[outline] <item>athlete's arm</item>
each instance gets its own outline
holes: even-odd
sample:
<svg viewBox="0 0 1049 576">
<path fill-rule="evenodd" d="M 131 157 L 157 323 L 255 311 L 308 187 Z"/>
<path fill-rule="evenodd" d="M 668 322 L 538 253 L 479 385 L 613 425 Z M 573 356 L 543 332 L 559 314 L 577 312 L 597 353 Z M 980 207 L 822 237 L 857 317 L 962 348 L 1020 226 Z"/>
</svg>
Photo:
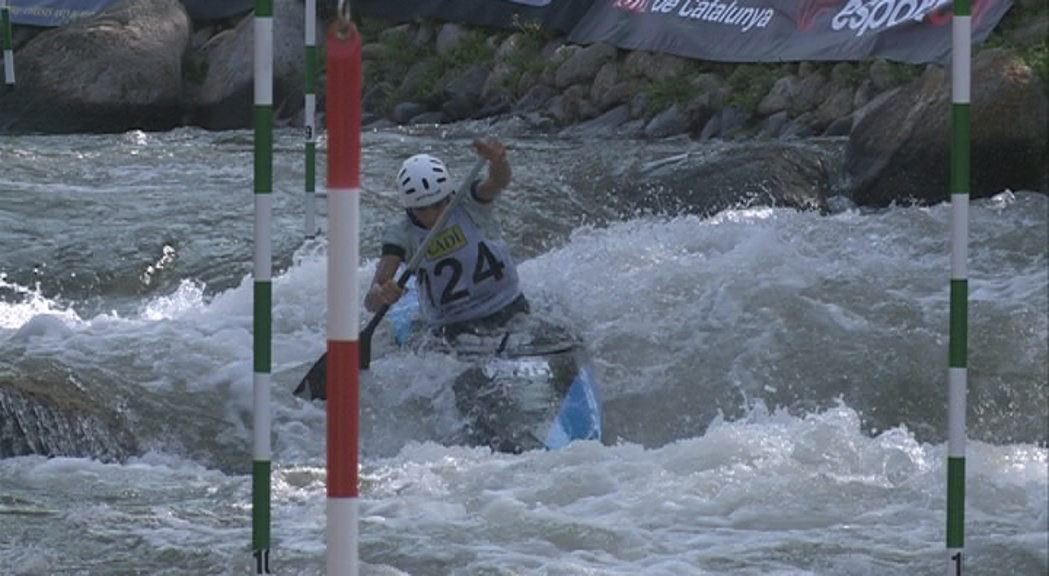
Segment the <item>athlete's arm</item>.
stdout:
<svg viewBox="0 0 1049 576">
<path fill-rule="evenodd" d="M 364 302 L 366 310 L 373 313 L 383 306 L 395 303 L 401 297 L 403 290 L 398 286 L 394 277 L 403 259 L 400 255 L 386 254 L 381 257 L 376 269 L 371 287 L 367 292 Z"/>
<path fill-rule="evenodd" d="M 478 201 L 487 203 L 493 201 L 497 196 L 509 183 L 511 179 L 511 168 L 506 155 L 506 147 L 496 139 L 489 138 L 475 141 L 474 146 L 478 154 L 488 161 L 488 177 L 474 189 L 475 196 Z"/>
</svg>

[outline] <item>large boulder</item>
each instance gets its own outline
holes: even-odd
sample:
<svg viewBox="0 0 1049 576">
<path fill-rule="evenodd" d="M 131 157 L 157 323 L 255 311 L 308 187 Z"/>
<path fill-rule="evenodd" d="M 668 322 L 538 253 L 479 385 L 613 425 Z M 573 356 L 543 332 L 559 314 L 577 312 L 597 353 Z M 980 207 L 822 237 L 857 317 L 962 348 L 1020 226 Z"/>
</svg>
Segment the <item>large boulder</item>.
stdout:
<svg viewBox="0 0 1049 576">
<path fill-rule="evenodd" d="M 212 130 L 252 128 L 254 104 L 254 18 L 244 18 L 234 29 L 222 33 L 209 40 L 195 57 L 202 61 L 205 77 L 199 89 L 192 94 L 187 105 L 190 110 L 190 123 Z M 274 106 L 277 115 L 294 116 L 304 103 L 305 64 L 303 56 L 303 44 L 305 33 L 305 8 L 300 0 L 274 0 L 273 51 Z M 324 26 L 318 26 L 318 46 L 323 42 Z"/>
<path fill-rule="evenodd" d="M 122 461 L 139 452 L 137 441 L 117 409 L 102 405 L 91 398 L 71 375 L 58 373 L 55 369 L 41 368 L 31 376 L 21 375 L 11 366 L 0 363 L 0 459 L 33 454 L 51 456 L 88 457 L 106 461 Z"/>
<path fill-rule="evenodd" d="M 18 81 L 15 89 L 0 99 L 0 131 L 57 133 L 122 132 L 130 129 L 163 130 L 181 125 L 182 56 L 190 40 L 191 24 L 180 0 L 121 0 L 95 16 L 39 34 L 17 53 Z"/>
<path fill-rule="evenodd" d="M 842 145 L 841 140 L 825 139 L 804 143 L 793 143 L 774 141 L 734 143 L 716 147 L 698 145 L 683 153 L 628 169 L 625 173 L 614 174 L 601 184 L 621 204 L 616 208 L 627 216 L 640 212 L 671 215 L 690 214 L 709 216 L 726 209 L 759 206 L 787 207 L 805 210 L 828 211 L 827 198 L 833 194 L 834 180 Z"/>
<path fill-rule="evenodd" d="M 950 191 L 951 85 L 949 74 L 939 67 L 928 67 L 922 77 L 869 103 L 867 108 L 858 112 L 846 152 L 845 169 L 851 181 L 852 199 L 860 205 L 885 206 L 895 202 L 939 203 L 947 200 Z M 971 99 L 971 164 L 970 195 L 975 198 L 991 196 L 1005 190 L 1046 190 L 1047 156 L 1047 104 L 1046 92 L 1035 72 L 1020 60 L 999 48 L 981 52 L 973 61 Z"/>
</svg>

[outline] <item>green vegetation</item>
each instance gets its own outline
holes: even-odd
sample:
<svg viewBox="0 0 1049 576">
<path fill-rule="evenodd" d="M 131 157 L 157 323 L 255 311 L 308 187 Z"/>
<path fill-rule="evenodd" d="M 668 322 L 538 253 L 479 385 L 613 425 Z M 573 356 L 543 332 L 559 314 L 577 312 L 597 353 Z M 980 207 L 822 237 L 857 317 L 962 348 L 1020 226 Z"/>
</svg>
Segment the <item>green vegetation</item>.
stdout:
<svg viewBox="0 0 1049 576">
<path fill-rule="evenodd" d="M 854 89 L 859 87 L 868 76 L 869 65 L 865 63 L 840 62 L 835 64 L 831 67 L 830 76 L 833 82 L 839 85 L 849 87 Z"/>
<path fill-rule="evenodd" d="M 504 88 L 511 90 L 516 89 L 522 77 L 529 74 L 537 78 L 547 72 L 551 64 L 540 59 L 538 52 L 540 47 L 535 39 L 528 36 L 523 36 L 520 44 L 506 56 L 505 63 L 511 70 L 503 79 L 502 84 Z"/>
<path fill-rule="evenodd" d="M 464 33 L 457 45 L 446 54 L 440 57 L 448 69 L 455 70 L 462 70 L 478 63 L 490 62 L 495 51 L 489 43 L 487 34 L 479 30 L 472 30 Z"/>
<path fill-rule="evenodd" d="M 731 90 L 728 103 L 745 111 L 752 112 L 756 109 L 762 98 L 767 95 L 780 73 L 777 65 L 761 64 L 738 64 L 726 79 L 726 83 Z"/>
<path fill-rule="evenodd" d="M 1020 50 L 1019 55 L 1022 61 L 1030 67 L 1040 79 L 1044 93 L 1049 97 L 1049 45 L 1044 41 L 1039 44 Z"/>
<path fill-rule="evenodd" d="M 695 74 L 688 66 L 681 66 L 671 74 L 651 82 L 646 90 L 649 97 L 646 109 L 646 116 L 651 116 L 676 104 L 684 104 L 696 96 L 696 89 L 691 81 Z"/>
<path fill-rule="evenodd" d="M 463 33 L 457 46 L 444 55 L 437 55 L 433 41 L 417 44 L 415 35 L 408 27 L 396 32 L 390 30 L 390 23 L 365 18 L 360 25 L 365 40 L 375 41 L 382 37 L 383 49 L 382 58 L 374 60 L 369 81 L 386 83 L 393 87 L 385 98 L 384 109 L 399 101 L 424 97 L 439 91 L 441 85 L 456 74 L 478 63 L 492 64 L 496 43 L 493 38 L 505 39 L 507 32 L 472 28 Z M 648 99 L 646 115 L 650 116 L 675 104 L 682 105 L 692 100 L 704 89 L 694 81 L 702 73 L 712 73 L 723 79 L 728 92 L 727 104 L 752 113 L 777 79 L 800 68 L 814 68 L 837 84 L 855 89 L 869 78 L 872 61 L 747 64 L 687 60 L 674 72 L 654 81 L 638 80 L 634 90 L 646 92 Z M 1002 47 L 1016 55 L 1035 71 L 1049 95 L 1049 47 L 1044 39 L 1031 45 L 1029 26 L 1046 17 L 1049 7 L 1045 2 L 1016 3 L 980 49 Z M 539 56 L 543 46 L 560 35 L 543 28 L 540 22 L 519 19 L 514 22 L 516 45 L 502 60 L 502 87 L 515 92 L 525 77 L 537 80 L 549 74 L 555 65 Z M 925 66 L 891 62 L 880 63 L 891 85 L 904 85 L 920 76 Z M 183 73 L 189 78 L 203 78 L 207 74 L 206 66 L 187 62 Z M 435 21 L 422 24 L 437 29 L 443 24 Z M 1021 31 L 1028 39 L 1019 41 Z"/>
<path fill-rule="evenodd" d="M 914 65 L 891 61 L 888 62 L 890 79 L 895 87 L 909 82 L 920 76 L 922 71 L 922 67 Z"/>
<path fill-rule="evenodd" d="M 554 35 L 551 32 L 544 30 L 539 22 L 531 22 L 522 20 L 516 13 L 513 20 L 514 27 L 526 38 L 538 46 L 540 46 L 551 39 Z"/>
<path fill-rule="evenodd" d="M 384 44 L 383 61 L 384 69 L 401 71 L 406 69 L 416 62 L 426 57 L 429 51 L 426 47 L 419 45 L 411 34 L 405 33 L 398 33 L 389 35 Z"/>
</svg>

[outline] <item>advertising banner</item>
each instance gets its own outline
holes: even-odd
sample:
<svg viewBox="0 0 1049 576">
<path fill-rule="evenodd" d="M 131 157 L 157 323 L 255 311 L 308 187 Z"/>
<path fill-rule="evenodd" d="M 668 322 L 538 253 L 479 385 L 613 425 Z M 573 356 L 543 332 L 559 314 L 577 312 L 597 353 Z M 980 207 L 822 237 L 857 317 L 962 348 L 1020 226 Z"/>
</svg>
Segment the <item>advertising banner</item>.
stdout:
<svg viewBox="0 0 1049 576">
<path fill-rule="evenodd" d="M 584 44 L 605 42 L 624 49 L 664 52 L 692 58 L 730 62 L 776 62 L 809 60 L 852 61 L 878 57 L 915 64 L 948 61 L 951 49 L 951 0 L 799 0 L 792 2 L 780 0 L 598 0 L 570 34 L 571 42 Z M 1011 5 L 1011 0 L 972 0 L 973 42 L 983 41 L 999 22 Z"/>
<path fill-rule="evenodd" d="M 53 27 L 60 26 L 72 21 L 94 15 L 115 1 L 113 0 L 9 0 L 10 17 L 12 24 L 45 27 Z"/>
<path fill-rule="evenodd" d="M 544 29 L 568 34 L 597 0 L 353 0 L 351 4 L 353 11 L 358 14 L 400 22 L 409 22 L 421 17 L 473 25 L 509 29 L 525 26 L 537 25 Z"/>
</svg>

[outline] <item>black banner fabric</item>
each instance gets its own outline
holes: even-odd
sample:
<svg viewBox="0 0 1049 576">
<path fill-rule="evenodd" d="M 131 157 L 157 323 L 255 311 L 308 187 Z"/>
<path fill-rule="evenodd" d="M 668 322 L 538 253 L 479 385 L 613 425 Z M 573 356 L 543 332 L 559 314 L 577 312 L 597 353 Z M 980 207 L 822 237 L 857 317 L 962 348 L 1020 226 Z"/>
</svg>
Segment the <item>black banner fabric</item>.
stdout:
<svg viewBox="0 0 1049 576">
<path fill-rule="evenodd" d="M 568 34 L 598 0 L 351 0 L 351 9 L 357 14 L 401 22 L 408 22 L 420 18 L 430 18 L 473 25 L 509 29 L 536 25 L 544 29 Z"/>
<path fill-rule="evenodd" d="M 604 42 L 626 49 L 665 52 L 692 58 L 731 62 L 777 62 L 810 60 L 849 61 L 878 57 L 915 64 L 948 61 L 952 47 L 951 29 L 952 13 L 950 0 L 803 0 L 792 2 L 777 0 L 598 0 L 570 34 L 570 41 L 584 44 Z M 1011 6 L 1011 0 L 973 0 L 972 37 L 976 43 L 986 38 Z"/>
<path fill-rule="evenodd" d="M 354 13 L 402 23 L 421 18 L 508 29 L 534 26 L 567 34 L 570 41 L 581 44 L 604 42 L 619 48 L 669 53 L 690 58 L 729 62 L 850 61 L 878 57 L 915 64 L 949 61 L 951 49 L 952 0 L 671 0 L 350 0 Z M 114 0 L 10 0 L 13 23 L 54 27 L 98 12 Z M 978 43 L 986 38 L 1010 8 L 1012 0 L 972 0 L 972 39 Z M 181 0 L 195 19 L 222 18 L 251 10 L 255 0 Z"/>
<path fill-rule="evenodd" d="M 254 9 L 255 0 L 180 0 L 193 20 L 217 20 L 246 13 Z"/>
</svg>

